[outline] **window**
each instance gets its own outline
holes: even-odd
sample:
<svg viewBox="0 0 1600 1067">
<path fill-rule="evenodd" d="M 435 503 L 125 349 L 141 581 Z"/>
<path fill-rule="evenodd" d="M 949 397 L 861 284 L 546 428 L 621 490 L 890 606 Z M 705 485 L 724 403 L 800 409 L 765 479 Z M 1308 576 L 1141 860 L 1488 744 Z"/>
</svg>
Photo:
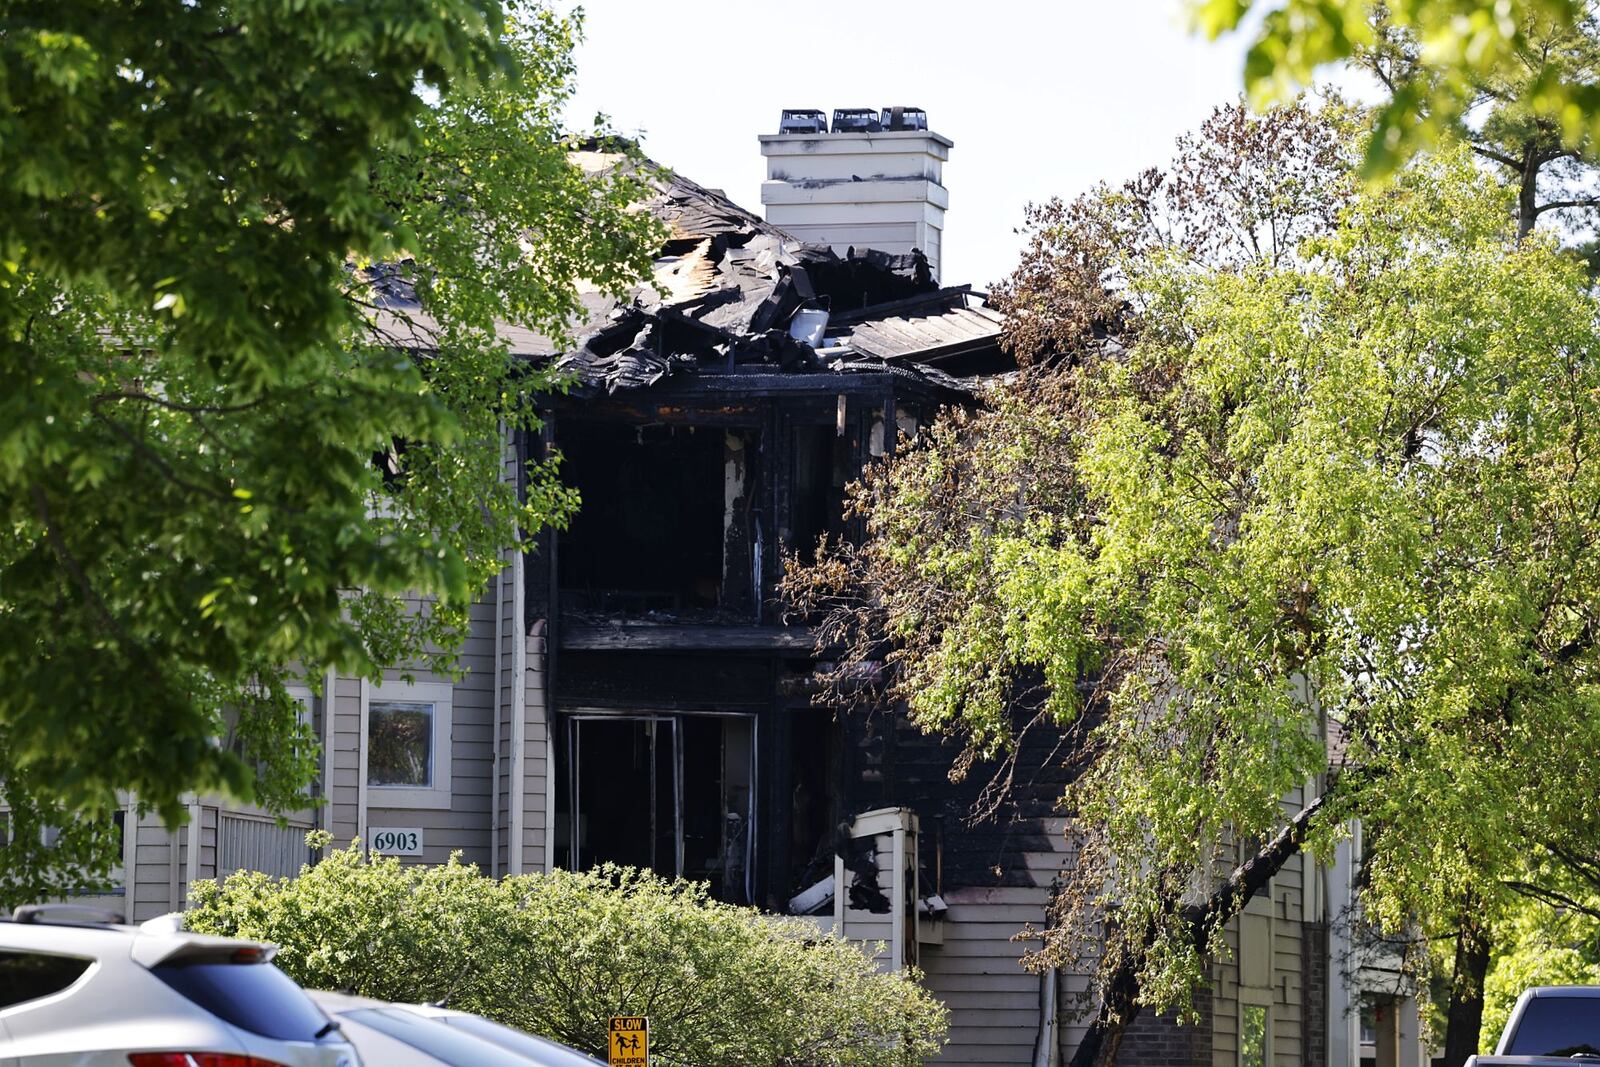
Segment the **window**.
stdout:
<svg viewBox="0 0 1600 1067">
<path fill-rule="evenodd" d="M 385 808 L 450 807 L 451 686 L 441 683 L 386 682 L 369 688 L 364 704 L 365 770 L 369 807 Z"/>
<path fill-rule="evenodd" d="M 126 848 L 127 843 L 126 830 L 128 814 L 126 810 L 119 810 L 113 813 L 110 833 L 115 843 L 115 853 L 119 860 L 107 873 L 103 881 L 99 880 L 85 887 L 68 890 L 67 896 L 120 896 L 125 894 Z M 48 844 L 52 845 L 59 839 L 60 829 L 48 826 L 45 831 Z"/>
<path fill-rule="evenodd" d="M 526 1057 L 529 1062 L 554 1067 L 593 1067 L 593 1061 L 579 1052 L 545 1038 L 526 1033 L 477 1015 L 461 1014 L 434 1016 L 435 1021 L 462 1030 L 502 1048 Z"/>
<path fill-rule="evenodd" d="M 1240 1067 L 1269 1067 L 1269 1008 L 1261 1005 L 1240 1004 Z"/>
<path fill-rule="evenodd" d="M 237 705 L 229 705 L 224 709 L 223 716 L 225 730 L 223 744 L 229 751 L 254 767 L 257 778 L 264 776 L 267 765 L 260 752 L 247 752 L 245 737 L 240 725 L 244 709 Z M 308 687 L 297 682 L 284 684 L 284 691 L 294 706 L 297 721 L 308 734 L 314 734 L 315 726 L 312 691 Z M 260 716 L 269 705 L 267 693 L 258 687 L 255 693 L 251 715 Z M 309 783 L 302 791 L 302 795 L 312 796 Z M 297 748 L 308 747 L 302 738 Z"/>
<path fill-rule="evenodd" d="M 369 705 L 369 734 L 368 779 L 370 785 L 431 788 L 433 784 L 433 728 L 434 706 L 430 703 L 402 702 L 377 702 Z"/>
<path fill-rule="evenodd" d="M 790 543 L 784 547 L 797 553 L 803 562 L 814 562 L 819 539 L 825 534 L 838 538 L 843 532 L 843 488 L 846 482 L 849 460 L 847 439 L 838 436 L 832 425 L 798 425 L 793 428 L 793 453 L 794 471 L 791 485 L 789 522 Z"/>
<path fill-rule="evenodd" d="M 1526 1005 L 1506 1051 L 1507 1056 L 1566 1058 L 1591 1057 L 1600 1052 L 1595 1034 L 1596 1009 L 1600 1005 L 1594 997 L 1552 995 L 1534 997 Z"/>
<path fill-rule="evenodd" d="M 268 1038 L 290 1041 L 314 1041 L 324 1032 L 329 1020 L 297 985 L 272 964 L 204 963 L 161 964 L 153 969 L 154 974 L 182 996 L 234 1026 Z"/>
<path fill-rule="evenodd" d="M 126 831 L 127 811 L 113 811 L 109 824 L 81 826 L 96 836 L 108 833 L 114 842 L 113 852 L 118 859 L 103 876 L 88 880 L 78 887 L 64 889 L 66 896 L 99 896 L 120 895 L 124 893 L 126 849 Z M 22 827 L 15 832 L 35 836 L 45 849 L 56 849 L 61 843 L 62 827 L 46 824 L 30 829 L 28 821 L 22 820 Z M 12 811 L 0 809 L 0 848 L 6 848 L 13 840 Z M 83 839 L 72 840 L 72 846 L 75 850 L 83 845 Z"/>
<path fill-rule="evenodd" d="M 68 988 L 87 972 L 92 962 L 86 959 L 29 952 L 0 951 L 0 1009 L 53 995 Z"/>
</svg>

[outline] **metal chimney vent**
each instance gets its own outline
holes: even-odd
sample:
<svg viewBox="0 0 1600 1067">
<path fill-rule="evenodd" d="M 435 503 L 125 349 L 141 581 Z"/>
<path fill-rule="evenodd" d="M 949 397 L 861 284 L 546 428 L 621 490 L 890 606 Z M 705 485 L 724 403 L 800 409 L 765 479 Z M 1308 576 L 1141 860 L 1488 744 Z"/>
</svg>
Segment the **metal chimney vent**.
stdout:
<svg viewBox="0 0 1600 1067">
<path fill-rule="evenodd" d="M 828 132 L 828 125 L 825 112 L 817 109 L 784 109 L 781 113 L 779 134 L 811 134 Z"/>
<path fill-rule="evenodd" d="M 896 106 L 883 108 L 881 115 L 881 128 L 887 131 L 924 131 L 928 129 L 926 112 L 920 108 Z"/>
<path fill-rule="evenodd" d="M 881 132 L 882 126 L 879 111 L 871 108 L 848 108 L 844 109 L 836 109 L 833 114 L 832 133 L 848 132 Z"/>
</svg>

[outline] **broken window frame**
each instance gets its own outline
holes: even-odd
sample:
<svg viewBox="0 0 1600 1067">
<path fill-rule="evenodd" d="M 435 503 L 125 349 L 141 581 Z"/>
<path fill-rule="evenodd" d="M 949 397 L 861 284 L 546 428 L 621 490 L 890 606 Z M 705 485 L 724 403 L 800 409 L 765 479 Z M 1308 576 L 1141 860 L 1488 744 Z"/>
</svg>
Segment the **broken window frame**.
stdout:
<svg viewBox="0 0 1600 1067">
<path fill-rule="evenodd" d="M 749 783 L 744 838 L 744 872 L 743 901 L 755 901 L 756 851 L 760 765 L 759 715 L 756 711 L 629 709 L 594 707 L 575 707 L 562 712 L 562 743 L 566 764 L 568 864 L 572 871 L 582 871 L 581 805 L 582 779 L 580 724 L 586 721 L 670 723 L 672 740 L 674 851 L 672 872 L 662 872 L 669 877 L 695 878 L 684 870 L 686 817 L 684 799 L 685 762 L 684 719 L 744 720 L 749 723 L 750 745 L 748 768 Z M 653 851 L 657 834 L 653 811 L 650 837 Z M 649 795 L 656 796 L 656 785 L 652 782 Z M 652 746 L 652 769 L 656 763 Z"/>
</svg>

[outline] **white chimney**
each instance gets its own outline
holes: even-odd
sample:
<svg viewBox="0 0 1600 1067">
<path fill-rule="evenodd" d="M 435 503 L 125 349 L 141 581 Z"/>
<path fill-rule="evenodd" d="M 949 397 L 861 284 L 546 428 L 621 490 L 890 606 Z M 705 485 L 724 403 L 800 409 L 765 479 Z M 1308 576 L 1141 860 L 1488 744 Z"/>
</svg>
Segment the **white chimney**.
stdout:
<svg viewBox="0 0 1600 1067">
<path fill-rule="evenodd" d="M 881 112 L 868 109 L 835 110 L 831 133 L 822 112 L 785 110 L 779 133 L 759 137 L 768 168 L 761 194 L 767 221 L 805 241 L 830 245 L 842 256 L 849 247 L 904 253 L 918 248 L 926 255 L 935 278 L 941 276 L 942 231 L 949 197 L 942 183 L 942 166 L 954 142 L 927 129 L 925 113 L 916 108 L 884 108 Z"/>
</svg>

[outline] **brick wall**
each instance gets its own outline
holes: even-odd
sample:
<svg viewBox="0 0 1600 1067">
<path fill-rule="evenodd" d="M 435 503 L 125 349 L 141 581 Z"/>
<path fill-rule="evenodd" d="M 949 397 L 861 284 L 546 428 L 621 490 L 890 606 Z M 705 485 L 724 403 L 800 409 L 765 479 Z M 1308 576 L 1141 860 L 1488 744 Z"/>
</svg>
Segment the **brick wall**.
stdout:
<svg viewBox="0 0 1600 1067">
<path fill-rule="evenodd" d="M 1147 1011 L 1140 1012 L 1125 1036 L 1117 1058 L 1119 1067 L 1192 1067 L 1211 1063 L 1213 992 L 1208 988 L 1199 991 L 1196 996 L 1199 1018 L 1197 1023 L 1180 1024 L 1172 1015 L 1155 1016 Z"/>
<path fill-rule="evenodd" d="M 1306 922 L 1302 924 L 1302 970 L 1301 983 L 1302 1005 L 1303 1062 L 1306 1067 L 1322 1067 L 1327 1061 L 1328 1018 L 1329 927 L 1328 923 Z"/>
</svg>

